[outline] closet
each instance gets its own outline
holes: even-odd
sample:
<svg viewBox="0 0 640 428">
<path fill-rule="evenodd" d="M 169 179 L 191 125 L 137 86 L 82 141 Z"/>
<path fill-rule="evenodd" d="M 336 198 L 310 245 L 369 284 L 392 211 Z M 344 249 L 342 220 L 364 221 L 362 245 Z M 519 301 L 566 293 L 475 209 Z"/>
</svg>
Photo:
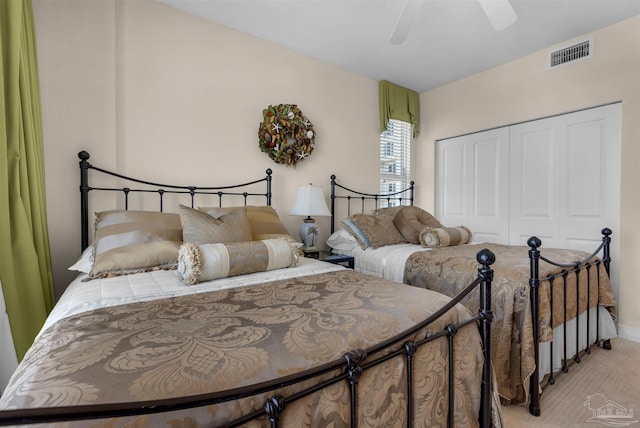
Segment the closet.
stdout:
<svg viewBox="0 0 640 428">
<path fill-rule="evenodd" d="M 605 226 L 613 230 L 613 249 L 618 248 L 620 205 L 621 102 L 608 105 L 526 122 L 442 140 L 436 141 L 436 187 L 435 216 L 446 226 L 465 225 L 473 231 L 473 242 L 490 242 L 513 245 L 526 245 L 526 240 L 533 235 L 539 237 L 545 247 L 560 247 L 592 251 L 601 240 L 600 230 Z"/>
</svg>

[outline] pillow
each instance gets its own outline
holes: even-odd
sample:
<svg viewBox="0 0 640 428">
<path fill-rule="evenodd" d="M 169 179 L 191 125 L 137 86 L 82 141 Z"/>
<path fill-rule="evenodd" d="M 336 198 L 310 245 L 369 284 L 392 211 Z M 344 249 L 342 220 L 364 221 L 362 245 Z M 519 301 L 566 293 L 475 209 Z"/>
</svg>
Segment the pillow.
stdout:
<svg viewBox="0 0 640 428">
<path fill-rule="evenodd" d="M 358 244 L 363 250 L 372 247 L 372 245 L 369 239 L 359 226 L 350 219 L 346 219 L 341 222 L 347 232 L 355 239 Z"/>
<path fill-rule="evenodd" d="M 233 243 L 205 244 L 199 245 L 192 243 L 186 243 L 181 246 L 179 252 L 177 270 L 183 282 L 188 285 L 192 285 L 205 281 L 221 278 L 290 267 L 295 265 L 299 259 L 300 253 L 294 242 L 288 239 L 281 238 L 267 240 Z"/>
<path fill-rule="evenodd" d="M 89 274 L 93 266 L 93 244 L 85 249 L 82 253 L 79 259 L 73 265 L 68 268 L 68 270 L 76 271 Z"/>
<path fill-rule="evenodd" d="M 94 252 L 94 264 L 89 274 L 90 278 L 114 276 L 160 269 L 176 268 L 178 251 L 182 241 L 182 228 L 178 214 L 144 211 L 113 210 L 96 213 Z"/>
<path fill-rule="evenodd" d="M 409 242 L 415 244 L 420 244 L 419 234 L 425 227 L 440 228 L 444 227 L 435 217 L 426 211 L 416 206 L 404 206 L 396 213 L 393 219 L 393 223 L 402 236 Z"/>
<path fill-rule="evenodd" d="M 355 214 L 351 216 L 351 220 L 358 225 L 369 241 L 374 248 L 406 242 L 404 238 L 395 227 L 393 223 L 393 217 L 383 214 Z"/>
<path fill-rule="evenodd" d="M 250 225 L 252 237 L 253 240 L 261 240 L 282 237 L 290 237 L 288 230 L 282 223 L 277 213 L 273 207 L 269 206 L 240 206 L 238 207 L 199 207 L 199 210 L 204 211 L 208 214 L 217 218 L 227 213 L 237 210 L 245 209 L 248 221 Z"/>
<path fill-rule="evenodd" d="M 404 205 L 399 205 L 401 206 L 389 207 L 379 208 L 372 211 L 372 214 L 385 214 L 389 216 L 394 217 L 401 209 L 405 207 Z"/>
<path fill-rule="evenodd" d="M 326 242 L 328 246 L 335 250 L 351 251 L 359 246 L 358 242 L 345 228 L 341 228 L 337 230 L 337 231 L 330 235 Z"/>
<path fill-rule="evenodd" d="M 250 226 L 244 209 L 240 209 L 226 213 L 218 218 L 212 216 L 204 212 L 183 205 L 179 205 L 179 215 L 183 230 L 183 241 L 198 244 L 239 242 L 251 241 L 252 238 Z"/>
<path fill-rule="evenodd" d="M 423 247 L 432 248 L 451 246 L 465 244 L 471 241 L 472 233 L 467 227 L 462 226 L 447 228 L 448 227 L 439 228 L 425 227 L 420 233 L 419 238 Z"/>
</svg>

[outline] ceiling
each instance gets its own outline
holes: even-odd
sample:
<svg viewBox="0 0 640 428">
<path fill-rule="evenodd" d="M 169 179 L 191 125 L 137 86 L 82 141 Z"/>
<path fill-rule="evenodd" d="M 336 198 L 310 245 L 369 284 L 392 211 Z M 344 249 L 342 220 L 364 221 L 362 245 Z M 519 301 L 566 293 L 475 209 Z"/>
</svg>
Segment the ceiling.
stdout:
<svg viewBox="0 0 640 428">
<path fill-rule="evenodd" d="M 516 22 L 500 32 L 494 29 L 477 0 L 409 0 L 415 3 L 411 14 L 403 19 L 409 31 L 403 42 L 397 45 L 389 42 L 407 0 L 156 0 L 167 5 L 274 43 L 376 80 L 388 80 L 421 93 L 540 50 L 545 49 L 640 14 L 640 0 L 510 0 L 517 17 Z M 597 55 L 597 40 L 594 40 L 594 55 Z"/>
</svg>

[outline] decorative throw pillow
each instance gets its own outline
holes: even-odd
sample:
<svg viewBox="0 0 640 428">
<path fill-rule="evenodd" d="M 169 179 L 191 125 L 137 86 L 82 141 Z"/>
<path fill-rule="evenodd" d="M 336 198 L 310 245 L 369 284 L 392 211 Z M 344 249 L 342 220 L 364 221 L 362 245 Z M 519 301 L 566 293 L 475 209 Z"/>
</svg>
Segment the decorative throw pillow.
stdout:
<svg viewBox="0 0 640 428">
<path fill-rule="evenodd" d="M 379 208 L 372 211 L 372 214 L 384 214 L 393 217 L 403 208 L 406 207 L 403 205 L 399 205 L 401 206 L 389 207 Z"/>
<path fill-rule="evenodd" d="M 183 241 L 198 244 L 239 242 L 252 241 L 251 229 L 244 209 L 239 209 L 222 215 L 218 218 L 211 216 L 205 212 L 181 205 L 179 207 L 179 215 L 183 230 Z"/>
<path fill-rule="evenodd" d="M 446 228 L 448 227 L 439 228 L 425 227 L 420 233 L 419 238 L 423 247 L 432 248 L 451 246 L 465 244 L 471 241 L 472 233 L 466 226 L 459 226 Z"/>
<path fill-rule="evenodd" d="M 351 216 L 351 220 L 360 227 L 362 231 L 367 237 L 373 248 L 377 248 L 383 246 L 396 244 L 406 242 L 404 238 L 395 227 L 393 223 L 393 217 L 383 214 L 369 215 L 371 214 L 355 214 Z"/>
<path fill-rule="evenodd" d="M 177 261 L 178 250 L 182 242 L 182 228 L 178 214 L 144 211 L 113 210 L 96 213 L 94 252 L 93 254 L 94 264 L 89 274 L 90 278 L 113 276 L 153 270 L 175 268 Z"/>
<path fill-rule="evenodd" d="M 93 266 L 94 249 L 92 244 L 83 251 L 80 257 L 73 265 L 68 268 L 68 270 L 81 272 L 84 273 L 90 273 Z"/>
<path fill-rule="evenodd" d="M 326 242 L 326 244 L 334 250 L 341 251 L 349 251 L 353 250 L 359 246 L 358 242 L 353 235 L 344 228 L 341 228 L 336 231 L 330 235 Z"/>
<path fill-rule="evenodd" d="M 355 239 L 357 243 L 363 250 L 372 247 L 372 244 L 367 236 L 357 224 L 350 219 L 346 219 L 342 221 L 343 228 Z"/>
<path fill-rule="evenodd" d="M 245 209 L 248 221 L 250 225 L 252 237 L 253 240 L 261 240 L 282 237 L 290 237 L 288 230 L 282 223 L 277 213 L 273 207 L 269 206 L 250 206 L 224 207 L 199 207 L 199 211 L 204 211 L 208 214 L 216 218 L 233 211 Z"/>
<path fill-rule="evenodd" d="M 191 243 L 185 243 L 180 247 L 178 259 L 178 272 L 183 282 L 189 286 L 201 282 L 221 278 L 290 267 L 296 264 L 300 256 L 300 251 L 292 240 L 283 238 L 266 240 L 220 244 L 205 244 L 199 245 Z"/>
<path fill-rule="evenodd" d="M 426 211 L 416 206 L 404 206 L 396 213 L 393 219 L 393 223 L 404 238 L 409 242 L 415 244 L 420 244 L 419 234 L 425 227 L 440 228 L 444 227 L 435 217 Z"/>
</svg>

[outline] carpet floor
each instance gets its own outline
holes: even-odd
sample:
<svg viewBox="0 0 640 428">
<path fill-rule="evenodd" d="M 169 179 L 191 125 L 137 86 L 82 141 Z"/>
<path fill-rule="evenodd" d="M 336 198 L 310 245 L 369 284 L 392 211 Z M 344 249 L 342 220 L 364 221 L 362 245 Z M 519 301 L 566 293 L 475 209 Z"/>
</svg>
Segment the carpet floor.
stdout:
<svg viewBox="0 0 640 428">
<path fill-rule="evenodd" d="M 593 348 L 592 353 L 584 357 L 581 363 L 573 365 L 567 375 L 560 376 L 554 384 L 545 388 L 541 397 L 541 416 L 536 417 L 529 414 L 528 407 L 515 405 L 503 406 L 503 420 L 505 428 L 578 427 L 589 427 L 596 428 L 600 426 L 627 427 L 640 428 L 640 343 L 618 338 L 612 341 L 612 350 L 608 351 L 601 348 Z M 603 416 L 597 417 L 596 409 L 608 408 L 611 413 L 618 413 L 619 417 Z"/>
</svg>

